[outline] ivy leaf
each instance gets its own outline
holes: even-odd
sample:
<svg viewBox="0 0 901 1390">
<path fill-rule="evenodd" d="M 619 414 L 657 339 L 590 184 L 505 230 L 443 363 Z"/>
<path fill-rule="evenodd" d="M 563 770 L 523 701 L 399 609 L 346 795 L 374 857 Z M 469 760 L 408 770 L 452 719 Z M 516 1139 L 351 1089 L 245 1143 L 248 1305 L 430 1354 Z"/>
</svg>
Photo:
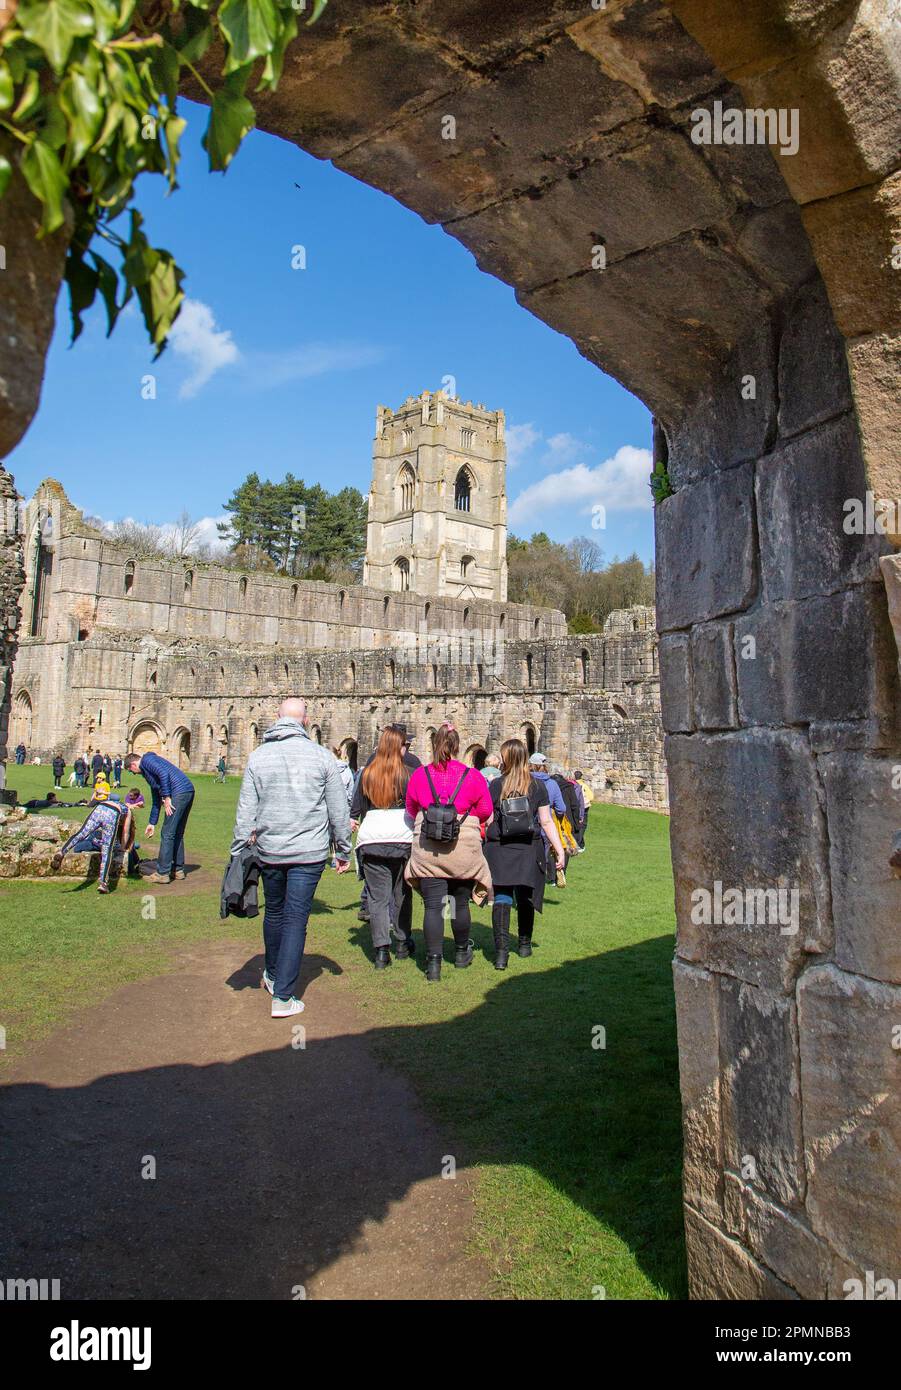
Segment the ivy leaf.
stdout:
<svg viewBox="0 0 901 1390">
<path fill-rule="evenodd" d="M 121 24 L 119 9 L 113 0 L 91 0 L 95 21 L 96 40 L 100 45 L 105 44 L 119 32 Z"/>
<path fill-rule="evenodd" d="M 37 70 L 31 67 L 26 74 L 22 95 L 13 113 L 13 118 L 16 123 L 21 124 L 29 118 L 38 104 L 41 96 L 39 77 Z"/>
<path fill-rule="evenodd" d="M 66 263 L 65 278 L 69 288 L 69 296 L 72 331 L 70 346 L 77 340 L 83 329 L 83 315 L 94 301 L 99 281 L 97 271 L 86 264 L 81 254 L 70 250 Z"/>
<path fill-rule="evenodd" d="M 38 138 L 29 144 L 21 159 L 21 169 L 31 191 L 42 202 L 44 210 L 40 234 L 51 233 L 64 224 L 63 201 L 69 183 L 59 160 L 53 150 Z"/>
<path fill-rule="evenodd" d="M 272 50 L 267 56 L 258 86 L 258 90 L 275 90 L 281 77 L 285 53 L 288 45 L 296 36 L 298 31 L 296 18 L 293 13 L 283 17 L 280 37 Z"/>
<path fill-rule="evenodd" d="M 0 153 L 0 199 L 4 194 L 10 181 L 12 174 L 12 166 L 8 158 L 4 155 Z"/>
<path fill-rule="evenodd" d="M 210 170 L 226 170 L 244 137 L 255 125 L 255 111 L 249 100 L 240 93 L 230 90 L 227 83 L 215 93 L 211 108 L 210 120 L 202 141 L 203 147 L 207 150 Z"/>
<path fill-rule="evenodd" d="M 74 39 L 94 33 L 94 20 L 91 8 L 77 0 L 23 0 L 16 13 L 16 19 L 27 39 L 42 50 L 51 66 L 58 75 L 63 71 Z"/>
<path fill-rule="evenodd" d="M 169 107 L 174 107 L 177 98 L 179 71 L 179 55 L 170 43 L 166 43 L 153 53 L 150 61 L 153 80 L 158 92 L 164 97 Z"/>
<path fill-rule="evenodd" d="M 77 165 L 93 144 L 103 122 L 103 109 L 95 88 L 79 70 L 74 68 L 59 88 L 59 103 L 68 120 L 69 132 L 69 148 L 68 161 L 71 168 Z"/>
<path fill-rule="evenodd" d="M 135 286 L 148 334 L 157 347 L 155 357 L 159 357 L 165 347 L 169 331 L 180 311 L 184 295 L 182 287 L 183 273 L 170 253 L 161 249 L 148 249 L 147 259 L 154 262 L 149 275 L 144 282 Z"/>
<path fill-rule="evenodd" d="M 227 56 L 224 71 L 230 73 L 271 53 L 278 41 L 283 21 L 274 0 L 226 0 L 218 13 L 218 25 L 226 41 Z"/>
<path fill-rule="evenodd" d="M 187 121 L 173 113 L 165 118 L 164 129 L 168 153 L 168 169 L 170 190 L 175 189 L 177 173 L 180 156 L 180 138 L 187 125 Z"/>
<path fill-rule="evenodd" d="M 118 303 L 117 296 L 119 280 L 116 270 L 102 257 L 97 252 L 89 252 L 97 273 L 98 286 L 105 303 L 108 327 L 106 336 L 109 337 L 115 326 L 121 307 Z"/>
<path fill-rule="evenodd" d="M 14 86 L 12 74 L 8 64 L 0 59 L 0 110 L 8 110 L 12 104 L 14 96 Z"/>
</svg>

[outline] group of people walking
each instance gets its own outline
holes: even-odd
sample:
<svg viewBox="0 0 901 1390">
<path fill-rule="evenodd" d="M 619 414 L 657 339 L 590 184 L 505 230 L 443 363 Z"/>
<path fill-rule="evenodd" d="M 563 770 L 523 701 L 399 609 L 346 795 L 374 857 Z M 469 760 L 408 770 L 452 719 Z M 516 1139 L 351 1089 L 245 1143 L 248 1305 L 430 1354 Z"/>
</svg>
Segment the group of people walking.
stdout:
<svg viewBox="0 0 901 1390">
<path fill-rule="evenodd" d="M 530 754 L 521 739 L 509 738 L 482 771 L 459 760 L 460 736 L 450 721 L 435 732 L 430 760 L 424 766 L 412 752 L 404 725 L 386 727 L 370 760 L 352 780 L 332 752 L 310 738 L 305 701 L 291 698 L 280 705 L 279 717 L 250 756 L 241 787 L 226 878 L 260 875 L 265 892 L 263 984 L 272 997 L 272 1017 L 288 1017 L 304 1009 L 296 991 L 314 893 L 330 856 L 337 873 L 347 873 L 352 861 L 352 833 L 356 830 L 356 859 L 365 887 L 361 913 L 370 925 L 376 970 L 382 970 L 395 960 L 416 959 L 412 926 L 412 893 L 417 890 L 423 899 L 426 979 L 440 981 L 446 921 L 454 938 L 456 968 L 467 968 L 473 961 L 471 906 L 491 903 L 495 969 L 508 968 L 514 912 L 517 955 L 530 956 L 535 915 L 541 912 L 547 882 L 564 886 L 568 858 L 583 851 L 591 793 L 580 772 L 570 777 L 550 768 L 543 753 Z"/>
</svg>

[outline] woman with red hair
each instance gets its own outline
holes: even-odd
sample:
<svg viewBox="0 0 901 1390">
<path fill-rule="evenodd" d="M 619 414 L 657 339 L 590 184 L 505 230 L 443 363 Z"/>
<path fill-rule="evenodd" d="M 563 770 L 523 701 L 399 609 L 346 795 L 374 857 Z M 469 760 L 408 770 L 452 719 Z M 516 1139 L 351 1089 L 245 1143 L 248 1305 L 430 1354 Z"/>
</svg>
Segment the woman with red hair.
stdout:
<svg viewBox="0 0 901 1390">
<path fill-rule="evenodd" d="M 369 920 L 377 970 L 385 969 L 390 963 L 391 929 L 401 923 L 405 896 L 409 898 L 411 890 L 403 877 L 413 838 L 413 821 L 405 812 L 405 799 L 410 770 L 403 761 L 405 739 L 399 730 L 389 726 L 382 731 L 375 755 L 362 772 L 350 808 L 351 821 L 360 822 L 356 847 L 366 885 Z M 398 930 L 397 959 L 416 958 L 412 933 L 404 935 Z"/>
<path fill-rule="evenodd" d="M 424 931 L 427 954 L 427 980 L 440 980 L 443 946 L 445 908 L 449 910 L 456 949 L 455 966 L 463 969 L 472 963 L 470 899 L 481 905 L 492 897 L 491 876 L 482 849 L 483 829 L 492 818 L 493 807 L 487 782 L 479 771 L 458 760 L 459 736 L 452 724 L 445 723 L 435 732 L 431 764 L 414 770 L 406 790 L 406 812 L 415 821 L 411 856 L 405 872 L 407 880 L 421 893 L 424 903 Z"/>
</svg>

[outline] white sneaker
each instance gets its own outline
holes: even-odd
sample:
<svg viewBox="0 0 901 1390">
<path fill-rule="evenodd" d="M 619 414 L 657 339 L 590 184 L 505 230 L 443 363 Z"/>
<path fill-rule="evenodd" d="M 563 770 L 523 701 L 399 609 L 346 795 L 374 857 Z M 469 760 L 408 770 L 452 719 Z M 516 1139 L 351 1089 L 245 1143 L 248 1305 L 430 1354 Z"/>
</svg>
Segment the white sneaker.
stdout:
<svg viewBox="0 0 901 1390">
<path fill-rule="evenodd" d="M 274 995 L 271 1010 L 271 1017 L 276 1018 L 288 1017 L 293 1015 L 298 1014 L 304 1010 L 304 1003 L 300 1000 L 294 997 L 287 999 L 280 999 Z"/>
<path fill-rule="evenodd" d="M 262 985 L 271 995 L 275 992 L 273 988 L 274 984 L 273 979 L 268 975 L 268 971 L 264 969 L 262 976 Z"/>
</svg>

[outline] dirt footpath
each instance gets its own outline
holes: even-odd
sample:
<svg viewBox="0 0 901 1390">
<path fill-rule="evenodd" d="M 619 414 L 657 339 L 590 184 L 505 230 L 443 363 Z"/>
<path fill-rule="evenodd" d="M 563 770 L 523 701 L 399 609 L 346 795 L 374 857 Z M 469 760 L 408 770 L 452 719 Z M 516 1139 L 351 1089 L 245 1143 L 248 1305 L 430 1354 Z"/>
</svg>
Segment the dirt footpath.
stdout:
<svg viewBox="0 0 901 1390">
<path fill-rule="evenodd" d="M 248 957 L 246 944 L 228 942 L 201 945 L 178 957 L 178 972 L 124 986 L 36 1049 L 7 1073 L 0 1097 L 2 1221 L 0 1232 L 0 1273 L 5 1277 L 59 1278 L 62 1298 L 193 1299 L 462 1299 L 488 1296 L 487 1271 L 467 1250 L 473 1223 L 470 1180 L 463 1170 L 453 1181 L 441 1178 L 442 1164 L 454 1145 L 428 1121 L 407 1082 L 375 1059 L 366 1030 L 330 960 L 314 954 L 305 961 L 301 987 L 307 1010 L 292 1020 L 271 1020 L 260 978 L 262 957 Z M 304 1048 L 290 1045 L 297 1024 L 305 1029 Z"/>
</svg>

